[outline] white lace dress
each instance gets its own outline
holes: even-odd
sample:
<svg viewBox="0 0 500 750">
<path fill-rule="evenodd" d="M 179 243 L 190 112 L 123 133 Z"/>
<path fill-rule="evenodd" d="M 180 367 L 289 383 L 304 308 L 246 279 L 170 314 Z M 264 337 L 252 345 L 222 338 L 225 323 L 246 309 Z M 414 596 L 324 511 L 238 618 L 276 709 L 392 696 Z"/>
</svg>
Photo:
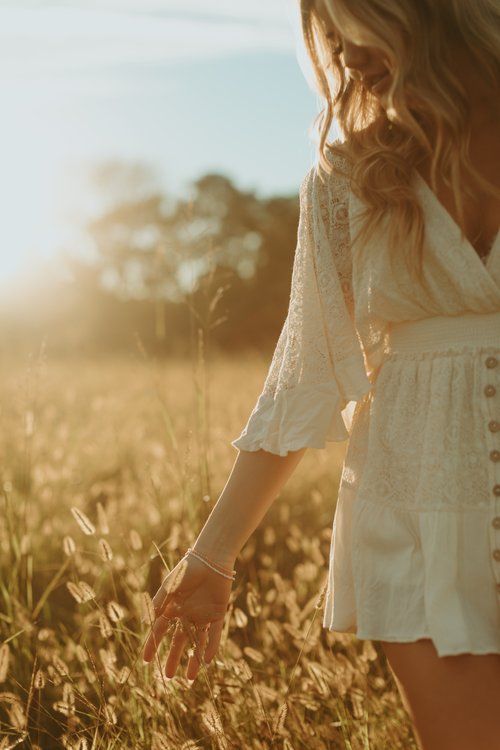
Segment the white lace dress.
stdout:
<svg viewBox="0 0 500 750">
<path fill-rule="evenodd" d="M 391 269 L 384 227 L 372 235 L 360 253 L 350 253 L 350 238 L 363 205 L 350 189 L 348 178 L 333 174 L 323 183 L 313 165 L 300 187 L 300 215 L 288 312 L 261 393 L 243 431 L 231 444 L 242 450 L 265 450 L 281 455 L 303 447 L 324 448 L 327 441 L 348 441 L 333 524 L 323 626 L 335 631 L 355 633 L 359 638 L 404 641 L 431 637 L 440 656 L 462 653 L 500 653 L 500 232 L 484 262 L 416 169 L 413 183 L 424 212 L 426 228 L 425 288 L 411 279 L 400 256 Z"/>
</svg>

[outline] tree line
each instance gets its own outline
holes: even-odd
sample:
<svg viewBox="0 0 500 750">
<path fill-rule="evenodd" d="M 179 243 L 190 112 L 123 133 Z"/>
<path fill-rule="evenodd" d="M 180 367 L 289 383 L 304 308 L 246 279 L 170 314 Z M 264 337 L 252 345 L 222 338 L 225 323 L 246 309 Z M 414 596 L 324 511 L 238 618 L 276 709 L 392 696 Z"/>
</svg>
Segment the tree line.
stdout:
<svg viewBox="0 0 500 750">
<path fill-rule="evenodd" d="M 92 181 L 101 191 L 101 207 L 84 226 L 86 257 L 67 249 L 61 257 L 65 273 L 52 285 L 47 278 L 22 306 L 22 316 L 5 309 L 0 315 L 0 340 L 3 350 L 36 346 L 42 341 L 53 354 L 68 352 L 90 355 L 130 350 L 139 341 L 152 355 L 188 355 L 194 337 L 202 335 L 213 349 L 232 352 L 250 348 L 264 350 L 273 348 L 286 314 L 299 216 L 299 195 L 260 197 L 252 191 L 239 190 L 227 176 L 217 173 L 206 173 L 191 184 L 187 197 L 173 199 L 153 185 L 146 168 L 106 162 L 92 170 Z"/>
</svg>

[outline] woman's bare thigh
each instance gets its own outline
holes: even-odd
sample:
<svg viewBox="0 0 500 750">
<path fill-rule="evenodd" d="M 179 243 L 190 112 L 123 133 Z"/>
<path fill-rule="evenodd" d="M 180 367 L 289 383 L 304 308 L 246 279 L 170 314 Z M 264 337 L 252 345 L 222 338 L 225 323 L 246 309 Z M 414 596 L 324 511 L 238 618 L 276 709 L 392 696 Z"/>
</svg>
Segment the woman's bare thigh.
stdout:
<svg viewBox="0 0 500 750">
<path fill-rule="evenodd" d="M 405 706 L 413 722 L 417 736 L 423 750 L 500 750 L 500 654 L 467 654 L 439 657 L 431 639 L 426 638 L 408 643 L 380 641 L 394 675 Z"/>
</svg>

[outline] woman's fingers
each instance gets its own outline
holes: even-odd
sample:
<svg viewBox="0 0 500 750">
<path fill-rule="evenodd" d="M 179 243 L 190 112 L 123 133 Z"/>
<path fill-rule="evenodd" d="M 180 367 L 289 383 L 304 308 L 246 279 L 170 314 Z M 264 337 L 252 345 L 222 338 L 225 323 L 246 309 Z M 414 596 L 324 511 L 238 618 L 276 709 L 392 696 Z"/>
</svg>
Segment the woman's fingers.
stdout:
<svg viewBox="0 0 500 750">
<path fill-rule="evenodd" d="M 181 601 L 173 598 L 177 594 L 173 593 L 167 604 L 162 607 L 158 604 L 157 614 L 144 648 L 143 656 L 143 660 L 147 662 L 153 658 L 160 644 L 163 637 L 169 628 L 174 618 L 178 618 L 183 614 L 182 609 L 183 605 Z M 157 601 L 161 601 L 159 598 Z"/>
<path fill-rule="evenodd" d="M 165 676 L 169 678 L 174 676 L 180 661 L 184 649 L 188 642 L 189 636 L 181 621 L 178 619 L 172 639 L 164 670 Z"/>
<path fill-rule="evenodd" d="M 153 659 L 165 634 L 170 630 L 169 626 L 177 619 L 177 627 L 172 634 L 167 660 L 165 666 L 165 676 L 172 677 L 177 669 L 184 650 L 187 644 L 194 649 L 189 655 L 186 673 L 187 679 L 194 679 L 203 663 L 208 664 L 213 658 L 219 646 L 224 621 L 230 592 L 230 586 L 227 581 L 221 581 L 219 577 L 215 577 L 199 561 L 191 559 L 190 566 L 184 557 L 177 566 L 166 576 L 152 600 L 154 616 L 150 632 L 143 649 L 143 658 L 146 663 Z"/>
<path fill-rule="evenodd" d="M 191 680 L 195 678 L 202 664 L 204 649 L 208 639 L 211 623 L 203 629 L 197 628 L 194 631 L 194 636 L 193 653 L 189 659 L 186 671 L 186 678 Z"/>
<path fill-rule="evenodd" d="M 220 619 L 212 622 L 209 629 L 207 643 L 204 655 L 204 662 L 208 665 L 215 655 L 218 649 L 221 637 L 221 635 L 224 623 L 224 616 Z"/>
<path fill-rule="evenodd" d="M 143 656 L 144 661 L 149 662 L 153 658 L 164 635 L 169 627 L 171 621 L 160 615 L 155 621 L 144 647 Z"/>
</svg>

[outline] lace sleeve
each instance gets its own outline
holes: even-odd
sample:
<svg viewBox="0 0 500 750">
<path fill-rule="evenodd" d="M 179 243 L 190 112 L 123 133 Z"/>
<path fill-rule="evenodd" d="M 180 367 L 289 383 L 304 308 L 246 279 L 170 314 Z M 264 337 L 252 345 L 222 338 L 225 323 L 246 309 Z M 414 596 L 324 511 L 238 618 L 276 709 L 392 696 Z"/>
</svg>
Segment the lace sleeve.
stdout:
<svg viewBox="0 0 500 750">
<path fill-rule="evenodd" d="M 324 448 L 326 441 L 340 441 L 348 438 L 347 421 L 342 412 L 348 402 L 359 400 L 371 387 L 365 367 L 364 357 L 353 319 L 348 239 L 348 215 L 346 203 L 340 199 L 338 176 L 331 175 L 323 182 L 315 165 L 307 173 L 300 186 L 300 212 L 288 310 L 261 393 L 243 431 L 231 444 L 236 448 L 251 451 L 262 449 L 281 455 L 303 447 Z"/>
</svg>

